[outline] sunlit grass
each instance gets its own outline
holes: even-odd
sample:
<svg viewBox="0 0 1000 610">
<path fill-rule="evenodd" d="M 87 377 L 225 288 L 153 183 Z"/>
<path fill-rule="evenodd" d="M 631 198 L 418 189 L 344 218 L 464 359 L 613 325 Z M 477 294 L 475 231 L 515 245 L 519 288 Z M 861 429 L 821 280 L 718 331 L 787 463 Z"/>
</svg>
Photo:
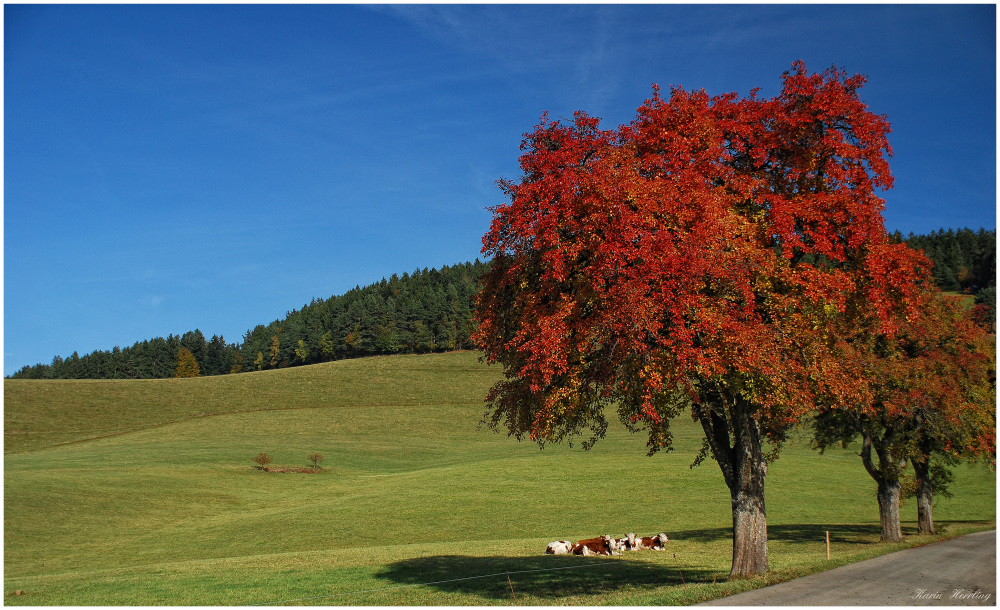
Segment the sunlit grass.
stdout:
<svg viewBox="0 0 1000 610">
<path fill-rule="evenodd" d="M 646 458 L 644 440 L 616 427 L 590 452 L 553 445 L 544 450 L 478 429 L 483 395 L 498 373 L 479 364 L 474 353 L 368 359 L 250 375 L 210 379 L 165 381 L 153 392 L 141 382 L 106 382 L 120 404 L 85 382 L 25 382 L 27 389 L 5 384 L 6 415 L 39 432 L 5 448 L 5 601 L 9 604 L 63 605 L 201 605 L 283 603 L 311 605 L 652 604 L 691 603 L 761 584 L 764 580 L 725 583 L 731 556 L 729 496 L 715 462 L 688 468 L 701 442 L 698 428 L 684 417 L 676 423 L 677 450 Z M 878 544 L 878 517 L 873 483 L 851 450 L 815 454 L 802 439 L 791 442 L 769 472 L 767 501 L 772 572 L 766 581 L 788 578 L 899 547 Z M 935 520 L 952 534 L 995 520 L 995 476 L 983 466 L 959 468 L 954 499 L 937 501 Z M 640 552 L 613 559 L 543 556 L 547 541 L 632 532 L 670 534 L 668 552 Z M 251 460 L 261 450 L 274 456 L 274 466 L 306 466 L 308 453 L 325 455 L 320 474 L 281 474 L 258 471 Z M 86 421 L 87 428 L 69 443 L 45 447 L 64 413 L 73 408 L 93 416 L 66 415 L 62 422 Z M 930 540 L 914 535 L 915 505 L 903 507 L 909 545 Z M 827 564 L 823 532 L 831 531 L 834 560 Z M 107 437 L 102 430 L 130 427 L 132 431 Z M 34 422 L 42 413 L 55 421 Z"/>
<path fill-rule="evenodd" d="M 470 400 L 478 403 L 494 380 L 497 372 L 479 364 L 477 352 L 464 352 L 425 357 L 417 356 L 380 357 L 340 361 L 306 367 L 190 379 L 127 380 L 4 380 L 4 453 L 42 448 L 112 435 L 211 415 L 264 410 L 324 409 L 329 407 L 469 404 Z"/>
</svg>

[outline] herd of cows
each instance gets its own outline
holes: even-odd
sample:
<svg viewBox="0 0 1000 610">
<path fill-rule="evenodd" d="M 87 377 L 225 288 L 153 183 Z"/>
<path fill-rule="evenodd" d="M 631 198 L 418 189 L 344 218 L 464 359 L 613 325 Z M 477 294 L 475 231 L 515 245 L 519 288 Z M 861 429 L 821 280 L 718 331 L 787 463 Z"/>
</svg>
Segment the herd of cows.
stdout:
<svg viewBox="0 0 1000 610">
<path fill-rule="evenodd" d="M 622 551 L 631 551 L 647 549 L 652 550 L 664 550 L 669 539 L 663 532 L 655 536 L 643 537 L 638 537 L 633 533 L 629 533 L 626 537 L 616 539 L 606 534 L 598 538 L 586 539 L 575 543 L 568 541 L 555 541 L 548 544 L 546 550 L 546 554 L 570 554 L 587 556 L 592 555 L 607 555 L 622 554 Z"/>
</svg>

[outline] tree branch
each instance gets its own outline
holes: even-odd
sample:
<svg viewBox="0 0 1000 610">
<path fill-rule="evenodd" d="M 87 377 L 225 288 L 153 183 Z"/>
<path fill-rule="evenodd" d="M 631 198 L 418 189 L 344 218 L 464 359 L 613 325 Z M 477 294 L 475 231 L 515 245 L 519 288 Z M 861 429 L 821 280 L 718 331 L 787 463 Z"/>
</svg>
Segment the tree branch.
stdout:
<svg viewBox="0 0 1000 610">
<path fill-rule="evenodd" d="M 735 482 L 735 475 L 732 450 L 730 444 L 730 433 L 728 424 L 725 417 L 720 416 L 715 411 L 700 404 L 692 405 L 693 411 L 701 423 L 714 457 L 719 465 L 727 485 L 731 490 Z"/>
<path fill-rule="evenodd" d="M 871 460 L 872 442 L 871 436 L 863 432 L 863 441 L 861 453 L 860 455 L 864 466 L 872 478 L 878 481 L 880 474 L 879 470 L 875 468 Z"/>
</svg>

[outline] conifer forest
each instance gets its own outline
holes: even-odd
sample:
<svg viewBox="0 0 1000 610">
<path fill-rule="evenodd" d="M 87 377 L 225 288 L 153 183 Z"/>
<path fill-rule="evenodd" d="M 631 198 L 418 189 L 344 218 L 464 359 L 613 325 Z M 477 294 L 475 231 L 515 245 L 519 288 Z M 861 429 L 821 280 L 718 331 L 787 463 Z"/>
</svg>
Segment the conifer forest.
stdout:
<svg viewBox="0 0 1000 610">
<path fill-rule="evenodd" d="M 193 355 L 200 376 L 236 373 L 290 367 L 341 359 L 380 355 L 442 352 L 471 348 L 472 310 L 479 279 L 489 265 L 478 261 L 404 273 L 364 287 L 357 287 L 340 296 L 313 300 L 299 309 L 291 311 L 282 319 L 258 325 L 247 331 L 240 343 L 228 343 L 218 334 L 208 338 L 199 330 L 140 341 L 129 347 L 95 351 L 86 355 L 56 356 L 51 363 L 26 366 L 12 376 L 17 379 L 135 379 L 189 376 L 194 369 L 185 351 Z"/>
</svg>

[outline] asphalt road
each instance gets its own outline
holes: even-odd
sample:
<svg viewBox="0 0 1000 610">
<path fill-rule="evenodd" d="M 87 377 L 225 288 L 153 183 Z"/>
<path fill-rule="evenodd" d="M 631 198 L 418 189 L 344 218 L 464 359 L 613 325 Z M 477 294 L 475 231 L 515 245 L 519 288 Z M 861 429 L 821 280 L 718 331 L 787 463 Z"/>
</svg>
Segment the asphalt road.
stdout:
<svg viewBox="0 0 1000 610">
<path fill-rule="evenodd" d="M 771 605 L 776 606 L 913 606 L 932 605 L 955 606 L 971 605 L 996 606 L 996 530 L 967 535 L 921 547 L 912 548 L 768 587 L 715 600 L 699 605 L 733 606 Z"/>
</svg>

